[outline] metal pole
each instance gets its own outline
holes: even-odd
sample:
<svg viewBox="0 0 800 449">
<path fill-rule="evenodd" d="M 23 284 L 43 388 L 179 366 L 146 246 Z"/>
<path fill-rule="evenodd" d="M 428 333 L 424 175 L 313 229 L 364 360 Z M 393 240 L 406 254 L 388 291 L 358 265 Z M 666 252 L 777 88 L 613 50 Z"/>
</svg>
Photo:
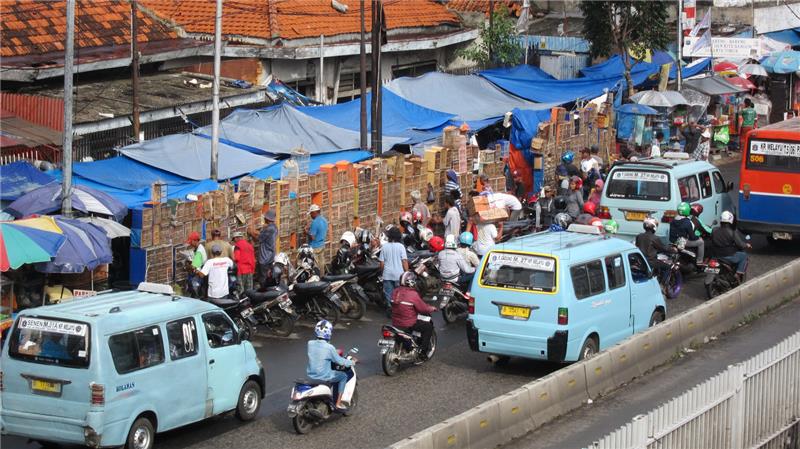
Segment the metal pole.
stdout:
<svg viewBox="0 0 800 449">
<path fill-rule="evenodd" d="M 222 15 L 222 0 L 216 0 L 215 28 L 214 47 L 214 63 L 213 70 L 214 74 L 213 85 L 212 124 L 211 159 L 210 175 L 211 179 L 216 181 L 218 178 L 218 156 L 219 134 L 219 87 L 220 81 L 221 47 Z"/>
<path fill-rule="evenodd" d="M 67 32 L 65 44 L 64 89 L 64 124 L 62 158 L 62 214 L 67 217 L 72 217 L 72 212 L 71 192 L 72 190 L 72 163 L 73 115 L 73 79 L 74 45 L 75 7 L 75 0 L 66 0 L 66 12 Z"/>
<path fill-rule="evenodd" d="M 493 30 L 493 22 L 494 4 L 494 0 L 489 0 L 489 25 L 490 37 Z M 488 52 L 489 63 L 490 67 L 493 67 L 493 54 L 492 41 L 487 42 Z"/>
<path fill-rule="evenodd" d="M 683 7 L 683 0 L 678 0 L 677 31 L 677 51 L 676 72 L 677 76 L 676 80 L 677 84 L 677 88 L 679 91 L 682 87 L 682 69 L 681 65 L 682 57 L 683 35 L 683 25 L 682 21 Z"/>
<path fill-rule="evenodd" d="M 365 24 L 365 0 L 360 0 L 360 22 L 361 26 L 360 43 L 360 146 L 363 151 L 368 147 L 367 136 L 366 89 L 366 47 Z"/>
<path fill-rule="evenodd" d="M 317 97 L 319 102 L 326 105 L 326 90 L 324 78 L 324 35 L 321 34 L 319 44 L 319 71 L 318 84 L 319 88 Z"/>
<path fill-rule="evenodd" d="M 138 32 L 137 7 L 137 0 L 131 0 L 131 67 L 132 89 L 132 115 L 133 137 L 137 142 L 140 141 L 140 119 L 139 96 L 139 55 L 137 42 Z"/>
<path fill-rule="evenodd" d="M 375 54 L 376 52 L 376 83 L 373 89 L 373 97 L 376 98 L 376 119 L 373 124 L 377 138 L 377 153 L 382 155 L 382 90 L 381 61 L 382 41 L 381 34 L 383 19 L 382 0 L 378 0 L 378 9 L 376 12 L 377 23 L 376 44 Z"/>
<path fill-rule="evenodd" d="M 372 4 L 371 15 L 371 83 L 372 87 L 371 110 L 371 149 L 374 154 L 379 155 L 380 151 L 377 146 L 376 121 L 377 123 L 377 97 L 375 94 L 379 77 L 378 73 L 380 69 L 378 65 L 377 56 L 378 47 L 376 37 L 379 33 L 377 25 L 377 11 L 379 7 L 378 0 L 371 0 Z"/>
</svg>

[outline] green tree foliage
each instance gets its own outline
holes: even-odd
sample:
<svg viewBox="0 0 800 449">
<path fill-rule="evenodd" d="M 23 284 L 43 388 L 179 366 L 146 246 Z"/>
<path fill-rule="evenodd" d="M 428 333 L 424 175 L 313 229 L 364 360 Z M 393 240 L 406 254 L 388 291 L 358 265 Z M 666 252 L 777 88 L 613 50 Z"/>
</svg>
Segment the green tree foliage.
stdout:
<svg viewBox="0 0 800 449">
<path fill-rule="evenodd" d="M 487 21 L 480 30 L 480 40 L 474 42 L 468 47 L 457 52 L 457 56 L 488 66 L 505 66 L 519 64 L 522 58 L 524 49 L 519 43 L 515 29 L 516 21 L 508 12 L 505 6 L 500 5 L 494 12 L 492 28 Z M 490 62 L 490 48 L 492 57 Z"/>
<path fill-rule="evenodd" d="M 629 96 L 634 94 L 634 88 L 630 73 L 631 65 L 630 54 L 637 56 L 646 54 L 647 50 L 664 50 L 672 40 L 673 32 L 667 23 L 669 2 L 665 0 L 632 1 L 628 0 L 598 1 L 584 1 L 579 4 L 583 14 L 583 37 L 591 42 L 591 53 L 592 57 L 607 56 L 616 53 L 622 54 L 625 67 L 625 75 Z"/>
</svg>

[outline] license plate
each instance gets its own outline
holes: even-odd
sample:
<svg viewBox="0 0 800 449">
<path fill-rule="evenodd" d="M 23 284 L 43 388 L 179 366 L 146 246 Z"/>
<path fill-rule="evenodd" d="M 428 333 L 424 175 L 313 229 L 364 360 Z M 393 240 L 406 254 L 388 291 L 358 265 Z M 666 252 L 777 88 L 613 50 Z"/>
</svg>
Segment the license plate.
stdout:
<svg viewBox="0 0 800 449">
<path fill-rule="evenodd" d="M 51 394 L 61 394 L 61 383 L 45 381 L 43 380 L 35 379 L 31 381 L 31 387 L 34 392 L 39 392 Z"/>
<path fill-rule="evenodd" d="M 248 318 L 253 315 L 253 311 L 252 308 L 246 308 L 241 311 L 241 316 L 244 318 Z"/>
<path fill-rule="evenodd" d="M 441 298 L 440 307 L 441 308 L 448 304 L 450 300 L 450 297 L 444 296 L 439 297 Z"/>
<path fill-rule="evenodd" d="M 706 267 L 704 271 L 706 273 L 718 274 L 720 272 L 720 268 L 718 268 Z"/>
<path fill-rule="evenodd" d="M 501 316 L 506 317 L 517 319 L 528 319 L 530 315 L 530 309 L 525 307 L 505 306 L 501 306 L 500 313 Z"/>
<path fill-rule="evenodd" d="M 783 232 L 773 232 L 772 235 L 773 239 L 778 240 L 792 240 L 792 235 L 791 233 Z"/>
<path fill-rule="evenodd" d="M 644 221 L 644 219 L 648 216 L 647 212 L 637 212 L 627 211 L 629 212 L 625 212 L 625 216 L 626 220 L 631 221 Z"/>
<path fill-rule="evenodd" d="M 279 302 L 279 307 L 284 310 L 286 310 L 288 311 L 291 305 L 292 304 L 290 300 L 287 299 Z"/>
<path fill-rule="evenodd" d="M 378 346 L 384 346 L 389 347 L 394 346 L 394 342 L 395 343 L 393 340 L 381 339 L 379 340 L 378 341 Z"/>
</svg>

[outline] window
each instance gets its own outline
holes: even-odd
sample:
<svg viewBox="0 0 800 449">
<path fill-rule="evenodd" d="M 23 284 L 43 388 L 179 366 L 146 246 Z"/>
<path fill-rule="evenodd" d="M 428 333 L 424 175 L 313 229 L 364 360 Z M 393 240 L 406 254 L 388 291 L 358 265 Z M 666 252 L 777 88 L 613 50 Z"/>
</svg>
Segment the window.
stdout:
<svg viewBox="0 0 800 449">
<path fill-rule="evenodd" d="M 108 341 L 116 371 L 120 374 L 128 373 L 163 363 L 164 359 L 164 349 L 160 331 L 157 325 L 111 336 Z"/>
<path fill-rule="evenodd" d="M 776 171 L 794 173 L 800 173 L 800 142 L 793 140 L 783 140 L 785 141 L 752 139 L 749 143 L 746 165 L 747 169 L 770 171 Z"/>
<path fill-rule="evenodd" d="M 696 175 L 691 175 L 678 180 L 678 184 L 679 190 L 681 196 L 681 200 L 685 202 L 691 202 L 696 201 L 700 199 L 700 193 L 698 185 Z"/>
<path fill-rule="evenodd" d="M 727 191 L 727 187 L 722 176 L 720 172 L 714 171 L 716 172 L 712 172 L 713 176 L 714 190 L 718 193 L 723 193 Z"/>
<path fill-rule="evenodd" d="M 89 366 L 90 358 L 90 326 L 85 323 L 36 317 L 20 316 L 17 321 L 14 331 L 10 338 L 9 345 L 9 355 L 13 358 L 37 363 L 75 368 L 84 368 Z"/>
<path fill-rule="evenodd" d="M 197 334 L 195 320 L 191 317 L 166 323 L 166 328 L 168 340 L 170 356 L 171 360 L 176 360 L 187 357 L 192 356 L 197 354 L 197 349 L 196 345 L 197 339 Z"/>
<path fill-rule="evenodd" d="M 203 315 L 203 321 L 208 339 L 209 346 L 212 348 L 218 348 L 238 344 L 238 337 L 233 324 L 226 314 L 215 312 Z"/>
<path fill-rule="evenodd" d="M 700 172 L 699 175 L 701 193 L 703 198 L 708 198 L 712 196 L 711 178 L 708 172 Z"/>
<path fill-rule="evenodd" d="M 570 271 L 576 298 L 581 299 L 601 293 L 605 291 L 605 282 L 602 264 L 599 259 L 585 264 L 571 267 Z"/>
<path fill-rule="evenodd" d="M 607 183 L 606 194 L 608 198 L 628 199 L 654 201 L 668 201 L 670 198 L 670 191 L 669 174 L 665 172 L 645 170 L 629 170 L 617 169 L 612 172 Z"/>
<path fill-rule="evenodd" d="M 486 258 L 484 268 L 481 273 L 480 284 L 484 286 L 507 288 L 529 291 L 551 292 L 555 291 L 555 259 L 527 254 L 496 252 L 491 252 Z"/>
<path fill-rule="evenodd" d="M 630 268 L 632 278 L 634 283 L 640 283 L 648 281 L 650 279 L 649 272 L 649 268 L 645 260 L 641 254 L 637 253 L 631 253 L 628 257 Z"/>
<path fill-rule="evenodd" d="M 624 286 L 626 282 L 624 270 L 623 260 L 621 255 L 613 255 L 605 258 L 605 263 L 608 280 L 609 290 L 613 290 L 620 287 Z"/>
</svg>

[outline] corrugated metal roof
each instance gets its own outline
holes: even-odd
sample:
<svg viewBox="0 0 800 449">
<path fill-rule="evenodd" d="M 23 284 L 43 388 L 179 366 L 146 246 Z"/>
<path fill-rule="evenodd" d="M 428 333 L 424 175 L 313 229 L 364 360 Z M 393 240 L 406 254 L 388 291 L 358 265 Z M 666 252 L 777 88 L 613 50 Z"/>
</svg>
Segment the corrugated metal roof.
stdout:
<svg viewBox="0 0 800 449">
<path fill-rule="evenodd" d="M 580 37 L 564 36 L 527 35 L 519 36 L 523 43 L 527 42 L 532 47 L 534 46 L 540 50 L 564 52 L 589 53 L 590 45 L 588 41 Z"/>
</svg>

